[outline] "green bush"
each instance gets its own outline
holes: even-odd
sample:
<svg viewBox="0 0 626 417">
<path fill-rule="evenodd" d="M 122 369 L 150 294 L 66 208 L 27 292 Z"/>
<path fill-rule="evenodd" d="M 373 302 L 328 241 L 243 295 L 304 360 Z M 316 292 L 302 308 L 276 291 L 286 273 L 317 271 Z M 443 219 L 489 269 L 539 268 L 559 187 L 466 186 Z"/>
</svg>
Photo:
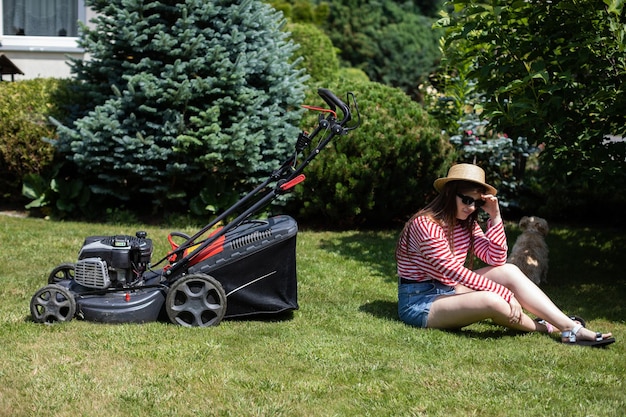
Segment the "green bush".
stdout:
<svg viewBox="0 0 626 417">
<path fill-rule="evenodd" d="M 298 219 L 313 225 L 343 228 L 360 226 L 365 227 L 389 226 L 403 221 L 426 202 L 433 194 L 433 179 L 446 171 L 452 158 L 452 148 L 441 132 L 436 123 L 422 108 L 401 90 L 365 80 L 360 76 L 350 76 L 355 72 L 341 71 L 337 81 L 326 86 L 345 100 L 345 93 L 350 91 L 355 94 L 361 116 L 361 125 L 346 136 L 337 137 L 320 154 L 305 171 L 307 179 L 296 191 L 296 198 L 291 201 L 290 208 L 299 210 Z M 314 105 L 320 104 L 319 97 L 310 96 L 307 101 Z M 312 117 L 304 122 L 314 125 Z"/>
<path fill-rule="evenodd" d="M 432 29 L 433 19 L 424 15 L 416 2 L 397 2 L 389 0 L 374 2 L 362 0 L 336 0 L 330 3 L 331 9 L 328 19 L 324 25 L 324 29 L 340 52 L 339 57 L 344 65 L 361 69 L 374 81 L 400 88 L 414 98 L 419 98 L 419 84 L 423 82 L 436 67 L 441 56 L 438 46 L 442 31 Z"/>
<path fill-rule="evenodd" d="M 281 11 L 290 22 L 297 23 L 311 23 L 320 26 L 327 19 L 330 12 L 328 3 L 323 1 L 314 3 L 309 0 L 274 0 L 276 1 L 268 1 L 275 9 Z"/>
<path fill-rule="evenodd" d="M 311 24 L 295 23 L 287 25 L 287 31 L 289 31 L 294 42 L 301 46 L 294 52 L 294 57 L 301 59 L 299 66 L 305 69 L 312 83 L 324 81 L 324 82 L 334 80 L 337 76 L 337 72 L 339 68 L 339 63 L 335 49 L 329 37 L 320 29 Z"/>
<path fill-rule="evenodd" d="M 465 80 L 472 80 L 475 89 L 487 99 L 480 103 L 482 119 L 489 121 L 490 127 L 511 137 L 527 137 L 530 144 L 544 147 L 539 159 L 538 179 L 532 190 L 543 200 L 540 215 L 561 221 L 586 221 L 599 219 L 613 224 L 625 222 L 622 208 L 626 202 L 626 143 L 621 138 L 626 137 L 626 53 L 626 6 L 624 2 L 609 0 L 601 2 L 589 0 L 548 2 L 492 0 L 488 1 L 450 0 L 451 11 L 439 21 L 446 31 L 442 45 L 445 57 L 444 65 L 453 71 L 466 69 Z"/>
<path fill-rule="evenodd" d="M 41 138 L 53 138 L 55 134 L 54 126 L 49 123 L 49 116 L 64 120 L 68 108 L 69 100 L 68 80 L 50 79 L 34 79 L 17 82 L 0 82 L 0 146 L 0 192 L 4 201 L 17 202 L 22 202 L 21 195 L 22 180 L 26 175 L 43 173 L 52 162 L 54 150 L 50 144 L 45 142 Z"/>
</svg>

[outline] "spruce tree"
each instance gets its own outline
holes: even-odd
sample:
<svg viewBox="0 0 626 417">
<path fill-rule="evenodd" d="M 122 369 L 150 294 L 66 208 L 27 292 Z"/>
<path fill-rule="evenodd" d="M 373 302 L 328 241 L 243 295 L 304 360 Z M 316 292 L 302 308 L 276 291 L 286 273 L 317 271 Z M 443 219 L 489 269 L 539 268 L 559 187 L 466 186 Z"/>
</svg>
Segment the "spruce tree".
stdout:
<svg viewBox="0 0 626 417">
<path fill-rule="evenodd" d="M 281 14 L 262 2 L 255 0 L 196 0 L 174 1 L 126 0 L 87 0 L 86 4 L 97 13 L 92 29 L 83 26 L 79 43 L 89 55 L 89 59 L 71 61 L 72 69 L 90 106 L 82 111 L 71 126 L 59 126 L 58 149 L 92 192 L 91 203 L 113 207 L 121 202 L 128 207 L 153 211 L 164 207 L 197 206 L 221 209 L 268 174 L 291 150 L 301 113 L 299 107 L 304 96 L 304 75 L 292 58 L 296 46 L 281 29 L 284 22 Z"/>
</svg>

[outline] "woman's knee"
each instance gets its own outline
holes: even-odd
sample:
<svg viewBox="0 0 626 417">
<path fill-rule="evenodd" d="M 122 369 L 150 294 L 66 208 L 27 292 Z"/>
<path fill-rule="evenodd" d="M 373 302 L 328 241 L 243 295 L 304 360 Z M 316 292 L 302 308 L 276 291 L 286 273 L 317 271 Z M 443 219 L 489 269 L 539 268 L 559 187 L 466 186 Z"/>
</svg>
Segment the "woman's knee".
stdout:
<svg viewBox="0 0 626 417">
<path fill-rule="evenodd" d="M 510 306 L 502 297 L 495 293 L 487 291 L 482 292 L 483 304 L 488 310 L 498 313 L 503 314 L 508 314 L 510 310 Z"/>
<path fill-rule="evenodd" d="M 521 270 L 518 266 L 511 263 L 507 263 L 505 264 L 500 266 L 505 272 L 506 274 L 513 275 L 519 275 L 524 273 Z"/>
<path fill-rule="evenodd" d="M 505 263 L 505 264 L 498 266 L 492 268 L 489 274 L 497 274 L 503 276 L 517 276 L 523 274 L 520 269 L 516 265 L 509 263 Z"/>
<path fill-rule="evenodd" d="M 486 273 L 484 275 L 488 278 L 504 286 L 509 287 L 517 282 L 522 279 L 526 279 L 526 278 L 522 271 L 515 265 L 507 263 L 503 265 L 492 268 Z"/>
</svg>

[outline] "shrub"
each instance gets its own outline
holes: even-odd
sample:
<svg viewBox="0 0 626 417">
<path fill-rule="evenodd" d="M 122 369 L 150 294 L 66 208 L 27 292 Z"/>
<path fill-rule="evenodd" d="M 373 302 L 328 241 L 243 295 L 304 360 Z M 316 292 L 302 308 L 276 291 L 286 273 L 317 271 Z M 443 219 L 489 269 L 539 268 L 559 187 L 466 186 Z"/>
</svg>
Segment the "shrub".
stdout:
<svg viewBox="0 0 626 417">
<path fill-rule="evenodd" d="M 585 221 L 596 217 L 612 222 L 624 222 L 620 207 L 626 203 L 626 142 L 620 139 L 626 136 L 626 115 L 623 110 L 626 106 L 626 25 L 625 2 L 608 0 L 603 2 L 587 0 L 543 2 L 533 0 L 513 2 L 502 0 L 485 1 L 453 0 L 448 3 L 453 9 L 439 21 L 447 31 L 443 45 L 446 65 L 451 69 L 468 68 L 467 77 L 475 82 L 475 89 L 489 99 L 482 102 L 483 116 L 495 130 L 505 132 L 511 137 L 524 136 L 534 145 L 543 144 L 539 172 L 541 186 L 535 189 L 543 194 L 545 212 L 555 219 Z"/>
<path fill-rule="evenodd" d="M 311 23 L 319 26 L 327 19 L 330 11 L 328 3 L 323 1 L 314 3 L 308 0 L 276 0 L 268 2 L 277 10 L 280 10 L 290 22 L 297 23 Z"/>
<path fill-rule="evenodd" d="M 295 23 L 287 25 L 287 29 L 291 34 L 291 38 L 300 46 L 293 55 L 301 59 L 299 66 L 305 69 L 310 78 L 310 83 L 331 81 L 336 79 L 339 68 L 339 62 L 333 45 L 329 37 L 320 29 L 311 24 Z"/>
<path fill-rule="evenodd" d="M 531 157 L 534 162 L 540 149 L 530 145 L 525 137 L 519 137 L 514 140 L 502 134 L 486 129 L 487 122 L 478 120 L 469 113 L 461 122 L 459 133 L 450 137 L 450 141 L 455 147 L 458 153 L 457 162 L 472 163 L 480 166 L 485 170 L 488 180 L 498 191 L 498 196 L 501 206 L 507 214 L 516 214 L 532 207 L 532 205 L 523 204 L 524 199 L 529 204 L 528 195 L 529 190 L 525 182 L 527 178 L 531 183 L 535 178 L 526 176 L 527 162 Z M 537 168 L 535 164 L 533 171 Z"/>
<path fill-rule="evenodd" d="M 48 143 L 44 142 L 41 138 L 51 138 L 55 136 L 54 126 L 48 121 L 50 116 L 60 119 L 65 119 L 69 101 L 68 80 L 50 79 L 34 79 L 15 82 L 0 82 L 0 121 L 0 192 L 4 201 L 17 202 L 22 202 L 21 195 L 22 180 L 28 174 L 42 174 L 49 166 L 53 160 L 54 148 Z"/>
<path fill-rule="evenodd" d="M 433 194 L 433 180 L 448 169 L 451 158 L 451 147 L 432 118 L 415 102 L 399 89 L 364 80 L 362 76 L 350 77 L 351 72 L 341 72 L 337 81 L 328 87 L 339 96 L 349 91 L 355 93 L 361 115 L 361 126 L 344 137 L 337 137 L 311 164 L 306 170 L 307 180 L 297 189 L 295 198 L 290 205 L 291 209 L 298 209 L 299 220 L 327 227 L 380 227 L 402 222 L 423 205 Z M 317 104 L 320 98 L 308 97 L 310 104 Z"/>
<path fill-rule="evenodd" d="M 331 12 L 323 28 L 340 51 L 339 58 L 349 66 L 361 69 L 374 81 L 400 88 L 414 98 L 419 98 L 418 86 L 435 68 L 441 56 L 438 45 L 442 32 L 432 29 L 433 19 L 425 16 L 415 2 L 397 2 L 389 0 L 378 2 L 359 0 L 336 0 L 331 3 Z"/>
</svg>

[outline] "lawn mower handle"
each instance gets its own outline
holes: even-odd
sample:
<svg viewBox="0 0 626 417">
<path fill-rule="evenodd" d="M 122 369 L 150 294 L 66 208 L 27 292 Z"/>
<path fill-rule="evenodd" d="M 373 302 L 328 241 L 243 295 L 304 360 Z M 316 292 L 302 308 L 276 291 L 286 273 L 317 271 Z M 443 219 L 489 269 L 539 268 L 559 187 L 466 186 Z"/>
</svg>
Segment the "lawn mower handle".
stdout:
<svg viewBox="0 0 626 417">
<path fill-rule="evenodd" d="M 325 88 L 318 88 L 318 94 L 329 106 L 334 112 L 338 106 L 343 114 L 343 118 L 339 124 L 343 127 L 351 118 L 351 114 L 349 106 L 347 105 L 333 93 L 329 90 Z"/>
<path fill-rule="evenodd" d="M 324 88 L 318 88 L 318 94 L 328 105 L 332 109 L 324 119 L 320 114 L 319 124 L 312 133 L 308 134 L 303 133 L 299 136 L 295 154 L 288 159 L 262 183 L 232 206 L 226 210 L 184 243 L 175 248 L 165 257 L 159 261 L 157 265 L 166 260 L 170 260 L 169 268 L 164 268 L 164 274 L 167 280 L 171 282 L 180 277 L 180 273 L 186 269 L 194 257 L 230 230 L 236 227 L 268 204 L 279 195 L 289 191 L 297 184 L 304 180 L 303 170 L 335 136 L 346 134 L 360 125 L 360 118 L 353 95 L 349 92 L 348 97 L 352 96 L 357 114 L 358 124 L 349 127 L 345 125 L 352 119 L 350 107 L 329 90 Z M 242 207 L 258 195 L 262 193 L 267 190 L 263 196 L 218 231 L 201 242 L 196 242 L 202 235 Z M 323 132 L 327 132 L 325 138 L 321 139 L 300 164 L 296 164 L 297 155 L 310 143 L 312 138 Z M 338 106 L 344 115 L 341 121 L 336 121 L 336 110 Z M 196 246 L 191 252 L 178 259 L 184 252 L 184 250 Z M 276 182 L 276 186 L 272 188 L 267 188 L 272 182 Z"/>
</svg>

